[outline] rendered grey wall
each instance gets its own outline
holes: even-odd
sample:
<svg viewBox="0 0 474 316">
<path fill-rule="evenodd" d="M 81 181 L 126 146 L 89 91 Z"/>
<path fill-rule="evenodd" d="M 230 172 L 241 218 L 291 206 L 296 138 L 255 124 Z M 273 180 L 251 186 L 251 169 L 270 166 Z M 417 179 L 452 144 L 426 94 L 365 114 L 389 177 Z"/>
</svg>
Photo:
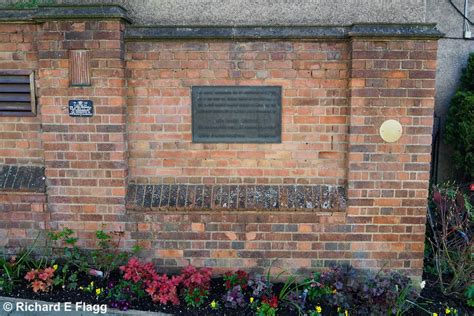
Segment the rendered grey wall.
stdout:
<svg viewBox="0 0 474 316">
<path fill-rule="evenodd" d="M 135 24 L 154 25 L 347 25 L 359 22 L 411 23 L 428 22 L 437 23 L 439 29 L 447 35 L 439 41 L 436 104 L 436 114 L 441 117 L 441 134 L 443 134 L 445 117 L 451 98 L 458 84 L 461 70 L 465 66 L 469 52 L 474 52 L 474 40 L 462 40 L 463 19 L 450 4 L 448 0 L 101 0 L 38 0 L 39 3 L 76 4 L 119 4 L 126 8 Z M 438 180 L 446 179 L 453 173 L 449 146 L 442 143 L 439 156 Z M 0 5 L 12 5 L 20 0 L 0 0 Z M 474 0 L 470 0 L 470 16 L 474 21 Z M 459 9 L 463 10 L 464 0 L 453 0 Z"/>
<path fill-rule="evenodd" d="M 39 3 L 75 4 L 83 4 L 112 3 L 119 4 L 126 8 L 134 21 L 139 24 L 170 25 L 250 25 L 261 24 L 282 25 L 335 24 L 350 24 L 356 22 L 421 22 L 425 20 L 425 0 L 100 0 L 38 0 Z M 0 0 L 5 3 L 15 3 L 23 0 Z"/>
<path fill-rule="evenodd" d="M 441 145 L 439 153 L 438 172 L 438 181 L 442 181 L 452 177 L 454 171 L 451 156 L 451 150 L 449 146 L 442 141 L 444 134 L 444 124 L 450 101 L 457 88 L 461 74 L 462 69 L 466 66 L 468 55 L 474 51 L 474 38 L 469 40 L 462 39 L 463 35 L 463 17 L 455 11 L 448 0 L 427 0 L 426 11 L 427 22 L 432 22 L 437 23 L 438 29 L 445 33 L 445 38 L 440 39 L 439 43 L 438 56 L 435 112 L 437 116 L 441 116 Z M 469 18 L 474 21 L 474 0 L 469 0 Z M 462 12 L 464 7 L 464 0 L 453 0 L 453 2 Z M 474 26 L 471 27 L 474 35 Z"/>
</svg>

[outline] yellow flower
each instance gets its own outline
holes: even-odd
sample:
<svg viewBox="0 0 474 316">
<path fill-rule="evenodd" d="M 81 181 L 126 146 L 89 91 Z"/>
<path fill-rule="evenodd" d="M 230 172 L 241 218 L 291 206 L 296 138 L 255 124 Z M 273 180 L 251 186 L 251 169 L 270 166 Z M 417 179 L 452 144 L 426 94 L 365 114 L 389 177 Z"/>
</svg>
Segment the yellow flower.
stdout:
<svg viewBox="0 0 474 316">
<path fill-rule="evenodd" d="M 54 266 L 53 264 L 53 269 L 56 270 L 58 269 L 58 265 L 56 263 Z"/>
<path fill-rule="evenodd" d="M 451 312 L 452 311 L 448 308 L 445 309 L 445 314 L 450 314 Z"/>
<path fill-rule="evenodd" d="M 81 290 L 83 290 L 83 287 L 81 286 L 78 288 Z"/>
<path fill-rule="evenodd" d="M 341 311 L 341 307 L 337 307 L 337 312 L 340 313 Z"/>
<path fill-rule="evenodd" d="M 332 292 L 333 294 L 337 294 L 335 293 L 337 292 L 335 288 Z"/>
<path fill-rule="evenodd" d="M 92 280 L 90 283 L 90 286 L 94 286 L 94 282 Z"/>
<path fill-rule="evenodd" d="M 96 295 L 100 295 L 102 291 L 102 289 L 101 288 L 97 288 L 96 291 Z"/>
<path fill-rule="evenodd" d="M 217 307 L 217 303 L 214 299 L 210 304 L 210 305 L 212 309 L 216 309 Z"/>
<path fill-rule="evenodd" d="M 345 310 L 345 311 L 344 315 L 347 316 L 349 315 L 348 310 Z"/>
<path fill-rule="evenodd" d="M 434 316 L 438 316 L 438 313 L 435 312 L 431 315 Z"/>
<path fill-rule="evenodd" d="M 317 313 L 319 313 L 319 315 L 322 311 L 322 310 L 321 306 L 316 306 L 315 308 Z"/>
<path fill-rule="evenodd" d="M 253 303 L 254 302 L 254 298 L 252 297 L 250 297 L 250 303 Z"/>
</svg>

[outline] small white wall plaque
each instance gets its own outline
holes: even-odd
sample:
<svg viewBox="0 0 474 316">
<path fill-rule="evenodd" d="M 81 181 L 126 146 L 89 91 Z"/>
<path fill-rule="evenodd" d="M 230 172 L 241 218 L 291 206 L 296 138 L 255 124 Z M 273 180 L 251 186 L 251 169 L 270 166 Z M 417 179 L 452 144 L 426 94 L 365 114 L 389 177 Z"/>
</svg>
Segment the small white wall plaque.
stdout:
<svg viewBox="0 0 474 316">
<path fill-rule="evenodd" d="M 402 135 L 402 125 L 396 120 L 390 119 L 392 120 L 388 120 L 384 121 L 380 127 L 380 135 L 383 140 L 389 143 L 395 142 L 399 140 Z"/>
</svg>

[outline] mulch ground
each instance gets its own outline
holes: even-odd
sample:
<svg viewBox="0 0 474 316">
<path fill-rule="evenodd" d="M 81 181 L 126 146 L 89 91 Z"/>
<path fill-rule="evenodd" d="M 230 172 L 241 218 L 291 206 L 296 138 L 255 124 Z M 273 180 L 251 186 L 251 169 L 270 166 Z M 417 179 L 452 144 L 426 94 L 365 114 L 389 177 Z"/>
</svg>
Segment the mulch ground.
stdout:
<svg viewBox="0 0 474 316">
<path fill-rule="evenodd" d="M 227 308 L 220 302 L 225 292 L 222 278 L 217 278 L 212 280 L 211 292 L 209 298 L 209 303 L 213 300 L 219 301 L 220 307 L 216 310 L 212 310 L 207 303 L 205 307 L 197 308 L 188 308 L 183 304 L 177 306 L 156 304 L 152 302 L 150 298 L 146 297 L 136 302 L 132 303 L 129 309 L 148 311 L 157 311 L 177 315 L 203 316 L 208 315 L 221 315 L 238 316 L 255 315 L 255 311 L 248 306 L 244 308 L 233 309 Z M 0 295 L 5 296 L 52 302 L 85 302 L 91 304 L 106 304 L 110 301 L 103 297 L 98 299 L 95 294 L 86 292 L 82 290 L 72 290 L 56 288 L 50 293 L 34 293 L 28 286 L 26 280 L 18 285 L 12 293 L 8 295 L 0 292 Z M 434 280 L 428 279 L 425 288 L 422 290 L 420 299 L 416 302 L 421 308 L 415 306 L 405 315 L 428 315 L 422 308 L 431 312 L 437 312 L 440 316 L 444 315 L 444 311 L 447 306 L 458 309 L 458 315 L 474 315 L 474 309 L 467 307 L 463 301 L 457 300 L 443 296 L 437 288 Z M 106 288 L 105 282 L 98 278 L 83 275 L 79 282 L 79 286 L 86 287 L 93 280 L 96 286 Z M 277 315 L 298 315 L 298 312 L 287 307 L 280 305 Z M 323 315 L 338 315 L 335 310 L 323 305 Z M 281 288 L 282 284 L 276 284 L 274 287 L 275 291 Z M 181 302 L 184 302 L 183 297 L 180 297 Z"/>
</svg>

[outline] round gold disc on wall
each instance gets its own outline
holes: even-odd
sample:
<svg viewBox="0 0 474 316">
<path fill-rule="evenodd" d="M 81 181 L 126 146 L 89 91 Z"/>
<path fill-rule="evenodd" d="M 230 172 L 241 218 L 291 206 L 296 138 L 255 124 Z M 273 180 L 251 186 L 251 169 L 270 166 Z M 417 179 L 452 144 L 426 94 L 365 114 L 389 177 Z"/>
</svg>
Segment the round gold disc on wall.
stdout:
<svg viewBox="0 0 474 316">
<path fill-rule="evenodd" d="M 384 121 L 380 127 L 380 135 L 383 140 L 390 143 L 398 141 L 402 135 L 402 125 L 396 120 L 390 119 L 392 120 L 388 120 Z"/>
</svg>

